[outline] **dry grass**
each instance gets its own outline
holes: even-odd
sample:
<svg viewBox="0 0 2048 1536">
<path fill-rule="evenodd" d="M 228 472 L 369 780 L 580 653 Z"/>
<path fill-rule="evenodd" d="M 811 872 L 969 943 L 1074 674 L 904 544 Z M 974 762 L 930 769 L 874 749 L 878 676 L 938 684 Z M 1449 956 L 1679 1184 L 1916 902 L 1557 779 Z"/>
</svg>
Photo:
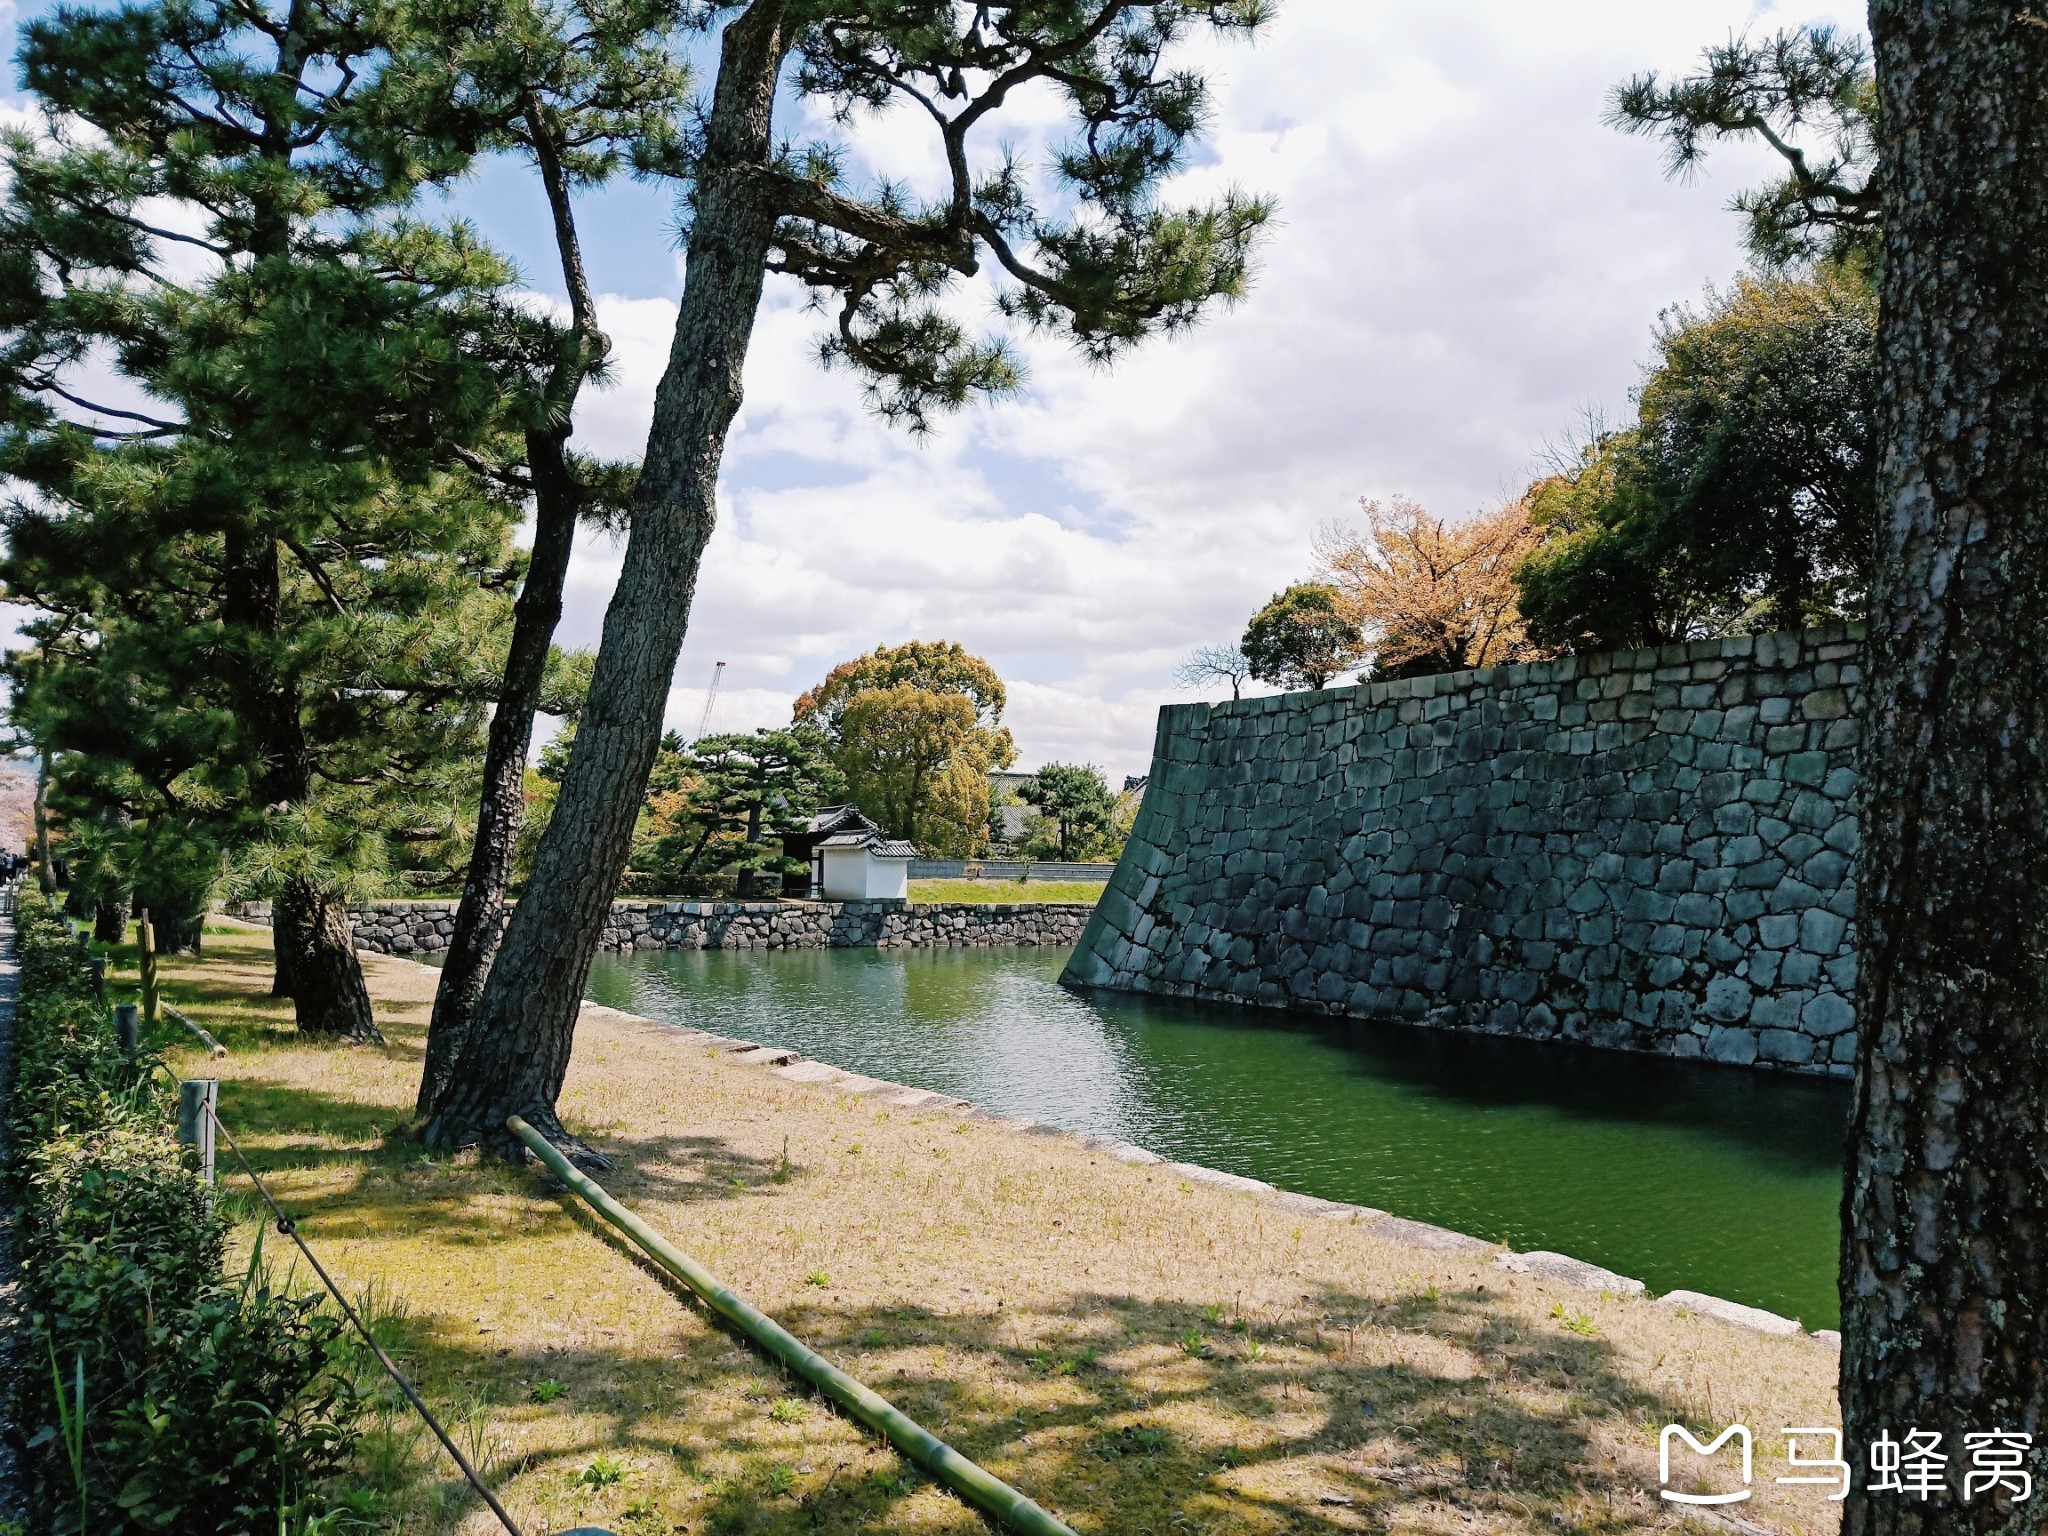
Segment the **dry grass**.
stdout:
<svg viewBox="0 0 2048 1536">
<path fill-rule="evenodd" d="M 1088 1536 L 1251 1533 L 1613 1532 L 1670 1526 L 1678 1511 L 1656 1499 L 1655 1432 L 1664 1422 L 1748 1423 L 1758 1431 L 1757 1496 L 1741 1513 L 1785 1532 L 1832 1531 L 1834 1509 L 1809 1488 L 1778 1488 L 1781 1425 L 1836 1423 L 1832 1352 L 1812 1340 L 1762 1338 L 1646 1303 L 1593 1296 L 1375 1237 L 1370 1224 L 1330 1223 L 1044 1138 L 784 1080 L 613 1013 L 586 1016 L 562 1108 L 567 1122 L 617 1160 L 607 1185 L 751 1300 Z M 227 1044 L 221 1108 L 332 1267 L 380 1300 L 389 1333 L 432 1401 L 448 1409 L 531 1534 L 592 1522 L 622 1533 L 978 1532 L 977 1517 L 707 1322 L 675 1288 L 531 1172 L 430 1160 L 404 1133 L 434 974 L 399 961 L 365 957 L 388 1049 L 302 1044 L 268 996 L 267 934 L 212 933 L 207 960 L 170 963 L 168 994 Z M 479 1533 L 496 1528 L 412 1424 L 395 1412 L 365 1446 L 361 1472 L 386 1531 Z"/>
<path fill-rule="evenodd" d="M 1029 881 L 970 879 L 909 881 L 909 900 L 922 903 L 1083 903 L 1093 906 L 1106 888 L 1104 881 Z"/>
</svg>

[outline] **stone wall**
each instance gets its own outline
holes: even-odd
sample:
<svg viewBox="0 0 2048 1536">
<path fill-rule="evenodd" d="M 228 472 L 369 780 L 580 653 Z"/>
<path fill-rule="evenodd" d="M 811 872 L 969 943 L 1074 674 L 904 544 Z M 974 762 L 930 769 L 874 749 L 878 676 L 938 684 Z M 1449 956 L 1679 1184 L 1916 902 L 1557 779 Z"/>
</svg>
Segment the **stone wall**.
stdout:
<svg viewBox="0 0 2048 1536">
<path fill-rule="evenodd" d="M 705 949 L 991 947 L 1019 945 L 1068 946 L 1079 937 L 1091 909 L 1086 904 L 914 904 L 876 901 L 799 903 L 615 902 L 601 945 L 606 950 Z M 350 909 L 355 946 L 380 953 L 410 955 L 443 951 L 453 930 L 454 902 L 383 902 Z M 252 902 L 230 909 L 240 916 L 268 924 L 269 903 Z"/>
<path fill-rule="evenodd" d="M 1848 1073 L 1852 1057 L 1858 633 L 1841 627 L 1790 635 L 1745 637 L 1162 711 L 1150 781 L 1133 838 L 1065 974 L 1069 983 L 1423 1023 L 1812 1072 Z"/>
</svg>

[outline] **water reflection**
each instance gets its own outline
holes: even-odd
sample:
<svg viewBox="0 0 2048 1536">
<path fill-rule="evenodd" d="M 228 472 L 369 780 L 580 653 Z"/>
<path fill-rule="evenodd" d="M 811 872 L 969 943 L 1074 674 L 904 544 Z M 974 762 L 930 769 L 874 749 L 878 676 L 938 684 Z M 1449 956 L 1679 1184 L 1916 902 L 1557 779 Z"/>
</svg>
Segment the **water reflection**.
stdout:
<svg viewBox="0 0 2048 1536">
<path fill-rule="evenodd" d="M 599 957 L 589 995 L 615 1007 L 788 1048 L 854 1070 L 956 1095 L 1010 1114 L 1123 1137 L 1163 1153 L 1533 1248 L 1555 1248 L 1641 1277 L 1655 1289 L 1699 1288 L 1831 1326 L 1842 1133 L 1848 1102 L 1844 1085 L 1512 1041 L 1066 992 L 1056 985 L 1064 951 L 1060 950 L 668 952 Z"/>
</svg>

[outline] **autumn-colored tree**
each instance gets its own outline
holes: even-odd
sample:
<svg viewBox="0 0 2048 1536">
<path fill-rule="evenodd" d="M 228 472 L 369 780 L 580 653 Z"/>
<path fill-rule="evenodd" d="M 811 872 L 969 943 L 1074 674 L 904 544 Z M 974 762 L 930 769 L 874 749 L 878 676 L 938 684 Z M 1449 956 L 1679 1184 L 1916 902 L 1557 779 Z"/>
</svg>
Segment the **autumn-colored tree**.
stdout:
<svg viewBox="0 0 2048 1536">
<path fill-rule="evenodd" d="M 1532 654 L 1518 605 L 1516 568 L 1538 541 L 1525 498 L 1472 518 L 1455 521 L 1434 516 L 1417 503 L 1398 497 L 1388 504 L 1362 499 L 1363 529 L 1339 525 L 1321 531 L 1315 543 L 1323 580 L 1334 586 L 1375 652 L 1374 675 L 1386 677 L 1415 676 L 1509 663 Z"/>
<path fill-rule="evenodd" d="M 914 642 L 884 647 L 833 669 L 824 682 L 798 699 L 794 716 L 799 723 L 814 722 L 828 734 L 832 761 L 846 781 L 852 802 L 893 833 L 938 856 L 978 853 L 986 843 L 989 808 L 988 772 L 1012 764 L 1017 753 L 1009 731 L 999 725 L 1007 693 L 992 667 L 954 642 Z"/>
</svg>

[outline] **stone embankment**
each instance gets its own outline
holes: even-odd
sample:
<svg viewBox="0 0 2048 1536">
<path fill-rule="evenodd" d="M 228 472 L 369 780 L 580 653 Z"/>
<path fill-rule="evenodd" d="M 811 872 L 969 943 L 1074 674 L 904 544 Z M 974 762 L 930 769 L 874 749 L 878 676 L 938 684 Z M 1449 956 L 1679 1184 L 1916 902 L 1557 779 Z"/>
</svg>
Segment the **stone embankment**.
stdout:
<svg viewBox="0 0 2048 1536">
<path fill-rule="evenodd" d="M 1856 800 L 1860 634 L 1838 627 L 1784 635 L 1748 636 L 1162 711 L 1146 798 L 1125 854 L 1066 972 L 1074 984 L 1462 1028 L 1806 1072 L 1847 1074 L 1854 1054 Z"/>
<path fill-rule="evenodd" d="M 1087 904 L 924 904 L 866 900 L 862 902 L 617 902 L 605 930 L 601 947 L 613 951 L 709 949 L 860 948 L 940 948 L 1072 945 L 1080 936 L 1091 909 Z M 405 956 L 445 951 L 454 925 L 455 903 L 392 901 L 351 908 L 350 917 L 356 948 Z M 235 914 L 266 925 L 270 919 L 269 902 L 251 902 L 229 909 Z"/>
</svg>

